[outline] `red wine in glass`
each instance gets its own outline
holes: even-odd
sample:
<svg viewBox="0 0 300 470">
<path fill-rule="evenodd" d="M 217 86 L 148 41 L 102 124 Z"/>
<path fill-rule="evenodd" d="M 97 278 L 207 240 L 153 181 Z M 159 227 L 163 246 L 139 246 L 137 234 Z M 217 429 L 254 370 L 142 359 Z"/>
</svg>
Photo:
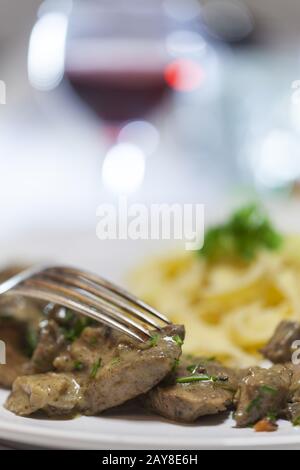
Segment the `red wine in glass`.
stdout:
<svg viewBox="0 0 300 470">
<path fill-rule="evenodd" d="M 71 50 L 69 61 L 67 56 L 65 75 L 74 91 L 96 114 L 100 118 L 110 123 L 115 124 L 143 118 L 159 107 L 170 94 L 170 89 L 164 77 L 165 63 L 161 58 L 148 59 L 151 54 L 151 43 L 145 53 L 142 48 L 133 49 L 132 44 L 123 45 L 109 44 L 105 41 L 103 46 L 99 40 L 97 52 L 93 46 L 89 51 L 88 47 L 79 45 L 77 54 L 75 45 Z M 101 56 L 104 46 L 106 51 L 103 58 Z M 153 45 L 155 50 L 157 45 Z"/>
</svg>

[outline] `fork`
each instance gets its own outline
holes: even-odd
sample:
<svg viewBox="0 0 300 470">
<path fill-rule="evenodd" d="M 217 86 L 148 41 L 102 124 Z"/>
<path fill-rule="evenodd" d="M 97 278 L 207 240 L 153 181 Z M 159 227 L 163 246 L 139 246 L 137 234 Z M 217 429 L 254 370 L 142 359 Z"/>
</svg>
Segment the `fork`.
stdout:
<svg viewBox="0 0 300 470">
<path fill-rule="evenodd" d="M 80 313 L 121 332 L 132 338 L 141 342 L 147 341 L 153 334 L 149 328 L 160 331 L 164 325 L 172 324 L 168 318 L 143 301 L 117 285 L 97 275 L 71 267 L 61 266 L 34 266 L 15 275 L 0 284 L 0 295 L 17 295 L 45 301 L 60 305 Z"/>
</svg>

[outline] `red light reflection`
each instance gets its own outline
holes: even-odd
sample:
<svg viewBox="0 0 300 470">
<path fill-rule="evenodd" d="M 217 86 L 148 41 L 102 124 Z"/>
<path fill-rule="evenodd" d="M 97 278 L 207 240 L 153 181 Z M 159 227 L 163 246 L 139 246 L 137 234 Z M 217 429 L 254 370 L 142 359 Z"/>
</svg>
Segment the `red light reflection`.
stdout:
<svg viewBox="0 0 300 470">
<path fill-rule="evenodd" d="M 172 88 L 178 91 L 184 92 L 188 92 L 193 91 L 200 87 L 203 82 L 204 78 L 204 73 L 201 65 L 194 61 L 189 59 L 179 59 L 172 62 L 166 66 L 164 74 L 167 84 Z"/>
</svg>

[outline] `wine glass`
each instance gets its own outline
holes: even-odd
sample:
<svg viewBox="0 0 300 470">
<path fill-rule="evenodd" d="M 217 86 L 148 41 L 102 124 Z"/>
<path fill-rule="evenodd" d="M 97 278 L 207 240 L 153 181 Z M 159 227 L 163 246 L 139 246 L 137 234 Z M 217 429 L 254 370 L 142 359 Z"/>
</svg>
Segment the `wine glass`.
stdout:
<svg viewBox="0 0 300 470">
<path fill-rule="evenodd" d="M 155 152 L 159 143 L 162 148 L 165 137 L 167 124 L 175 117 L 174 102 L 182 104 L 182 95 L 197 89 L 203 82 L 203 67 L 190 57 L 196 51 L 202 53 L 206 45 L 198 31 L 201 27 L 200 14 L 200 3 L 196 0 L 151 0 L 133 0 L 129 2 L 121 0 L 62 0 L 58 2 L 47 0 L 48 12 L 41 17 L 33 32 L 29 54 L 29 70 L 33 83 L 42 72 L 41 65 L 44 60 L 45 70 L 51 80 L 52 89 L 57 86 L 61 78 L 64 89 L 68 89 L 72 97 L 72 102 L 80 105 L 79 109 L 85 109 L 94 119 L 106 141 L 106 154 L 103 162 L 102 175 L 105 185 L 116 191 L 132 192 L 140 185 L 144 178 L 146 158 Z M 165 172 L 170 176 L 170 167 L 176 165 L 176 153 L 179 138 L 174 148 L 164 149 Z M 176 140 L 169 131 L 168 145 Z M 190 95 L 193 102 L 197 103 L 197 97 Z M 167 154 L 172 155 L 172 162 L 167 160 Z M 49 49 L 41 51 L 41 43 Z M 207 83 L 211 82 L 208 76 Z"/>
</svg>

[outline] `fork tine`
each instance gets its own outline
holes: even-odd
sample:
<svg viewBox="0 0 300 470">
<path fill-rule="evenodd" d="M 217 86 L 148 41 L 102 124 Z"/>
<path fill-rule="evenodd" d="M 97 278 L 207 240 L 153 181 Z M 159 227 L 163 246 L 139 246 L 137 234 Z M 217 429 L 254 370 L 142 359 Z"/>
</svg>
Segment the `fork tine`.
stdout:
<svg viewBox="0 0 300 470">
<path fill-rule="evenodd" d="M 118 286 L 112 282 L 105 279 L 101 277 L 88 272 L 79 270 L 75 268 L 67 267 L 55 267 L 53 268 L 49 268 L 46 272 L 52 271 L 59 272 L 76 275 L 82 278 L 86 278 L 94 283 L 112 291 L 116 294 L 124 298 L 148 312 L 167 324 L 171 324 L 170 320 L 165 316 L 149 305 L 124 289 Z"/>
<path fill-rule="evenodd" d="M 31 267 L 21 272 L 16 274 L 5 281 L 0 285 L 0 295 L 4 294 L 22 282 L 38 274 L 44 270 L 46 270 L 47 266 L 42 265 L 38 265 L 38 266 Z"/>
<path fill-rule="evenodd" d="M 115 320 L 93 308 L 76 301 L 69 299 L 62 295 L 38 288 L 31 287 L 27 287 L 24 285 L 19 285 L 8 291 L 6 295 L 13 295 L 17 294 L 23 296 L 41 300 L 45 300 L 49 302 L 58 304 L 82 314 L 102 323 L 127 335 L 134 339 L 144 343 L 145 339 L 141 336 Z"/>
<path fill-rule="evenodd" d="M 151 338 L 150 332 L 140 324 L 128 317 L 123 314 L 122 312 L 106 302 L 100 299 L 92 294 L 87 295 L 83 295 L 80 291 L 71 288 L 65 284 L 58 283 L 53 281 L 46 281 L 38 278 L 34 278 L 26 281 L 25 286 L 36 288 L 46 289 L 50 291 L 55 293 L 59 293 L 65 296 L 73 298 L 77 301 L 81 302 L 83 304 L 88 302 L 91 306 L 96 308 L 108 315 L 112 316 L 125 326 L 130 325 L 139 332 Z"/>
<path fill-rule="evenodd" d="M 80 278 L 74 274 L 66 274 L 47 272 L 45 272 L 40 274 L 43 278 L 47 278 L 69 284 L 81 289 L 85 290 L 93 294 L 98 298 L 100 297 L 112 304 L 131 314 L 132 315 L 147 324 L 148 324 L 156 329 L 161 329 L 161 326 L 151 318 L 127 302 L 125 302 L 120 298 L 106 288 L 100 285 L 96 285 L 91 281 Z"/>
</svg>

